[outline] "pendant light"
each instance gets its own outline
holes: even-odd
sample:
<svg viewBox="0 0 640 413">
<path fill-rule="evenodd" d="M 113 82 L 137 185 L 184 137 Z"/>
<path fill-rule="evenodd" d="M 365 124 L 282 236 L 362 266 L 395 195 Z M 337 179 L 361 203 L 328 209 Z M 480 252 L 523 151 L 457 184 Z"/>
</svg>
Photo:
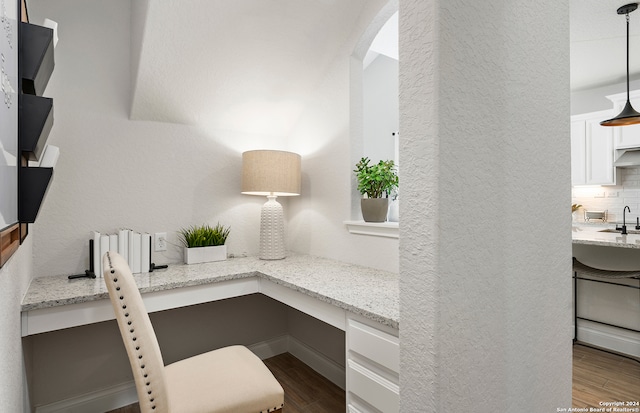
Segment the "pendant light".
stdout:
<svg viewBox="0 0 640 413">
<path fill-rule="evenodd" d="M 640 113 L 635 110 L 630 103 L 629 94 L 629 14 L 637 9 L 639 3 L 631 3 L 617 8 L 617 15 L 626 15 L 627 33 L 626 31 L 627 51 L 626 74 L 627 96 L 627 100 L 624 108 L 616 117 L 600 122 L 600 125 L 605 126 L 626 126 L 640 123 Z"/>
</svg>

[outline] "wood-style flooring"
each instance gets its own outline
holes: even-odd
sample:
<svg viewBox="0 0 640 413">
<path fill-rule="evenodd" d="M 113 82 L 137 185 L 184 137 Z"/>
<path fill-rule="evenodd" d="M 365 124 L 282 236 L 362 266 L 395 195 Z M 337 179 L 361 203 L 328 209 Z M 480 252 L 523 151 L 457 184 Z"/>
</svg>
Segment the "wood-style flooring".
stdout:
<svg viewBox="0 0 640 413">
<path fill-rule="evenodd" d="M 283 388 L 285 393 L 285 405 L 281 413 L 329 413 L 344 412 L 346 404 L 345 392 L 337 386 L 316 372 L 294 356 L 288 353 L 284 353 L 262 361 L 272 372 Z M 140 413 L 138 403 L 115 410 L 107 413 Z"/>
<path fill-rule="evenodd" d="M 640 362 L 628 358 L 576 344 L 573 348 L 573 407 L 582 408 L 602 408 L 599 402 L 624 402 L 631 401 L 640 402 Z M 636 405 L 637 406 L 628 406 L 634 408 L 640 407 Z"/>
<path fill-rule="evenodd" d="M 577 344 L 573 348 L 573 408 L 601 407 L 600 401 L 640 401 L 640 363 L 630 359 Z M 320 375 L 289 353 L 263 360 L 284 388 L 285 394 L 285 406 L 282 413 L 336 413 L 345 411 L 345 392 Z M 140 413 L 138 405 L 134 404 L 107 413 Z"/>
</svg>

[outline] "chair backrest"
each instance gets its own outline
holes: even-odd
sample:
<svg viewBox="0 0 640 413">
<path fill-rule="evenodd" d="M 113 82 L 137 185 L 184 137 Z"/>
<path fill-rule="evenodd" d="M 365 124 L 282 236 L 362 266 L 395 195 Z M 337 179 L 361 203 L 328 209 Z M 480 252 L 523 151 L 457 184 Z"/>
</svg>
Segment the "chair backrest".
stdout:
<svg viewBox="0 0 640 413">
<path fill-rule="evenodd" d="M 105 253 L 103 260 L 104 277 L 121 335 L 128 355 L 136 386 L 141 412 L 168 412 L 168 398 L 164 374 L 164 363 L 154 330 L 129 266 L 122 256 L 112 251 Z"/>
</svg>

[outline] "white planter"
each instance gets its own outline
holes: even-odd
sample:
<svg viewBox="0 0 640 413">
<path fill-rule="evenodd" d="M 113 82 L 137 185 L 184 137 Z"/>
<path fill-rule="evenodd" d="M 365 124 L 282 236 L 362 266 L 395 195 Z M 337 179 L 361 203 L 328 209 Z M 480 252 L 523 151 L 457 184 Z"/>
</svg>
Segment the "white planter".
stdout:
<svg viewBox="0 0 640 413">
<path fill-rule="evenodd" d="M 227 248 L 225 244 L 220 246 L 200 247 L 190 248 L 184 247 L 184 260 L 186 264 L 193 264 L 206 262 L 221 261 L 227 259 Z"/>
<path fill-rule="evenodd" d="M 390 200 L 389 205 L 389 207 L 387 219 L 388 222 L 399 222 L 399 199 L 394 199 L 396 200 Z"/>
</svg>

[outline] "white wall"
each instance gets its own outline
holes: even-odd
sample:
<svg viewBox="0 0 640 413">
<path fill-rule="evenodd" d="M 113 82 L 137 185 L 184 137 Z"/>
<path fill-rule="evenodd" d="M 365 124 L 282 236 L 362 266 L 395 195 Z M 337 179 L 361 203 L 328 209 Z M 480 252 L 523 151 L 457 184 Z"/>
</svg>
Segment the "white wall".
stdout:
<svg viewBox="0 0 640 413">
<path fill-rule="evenodd" d="M 603 110 L 612 109 L 613 103 L 605 97 L 607 96 L 622 93 L 626 93 L 626 82 L 603 86 L 590 89 L 575 91 L 571 92 L 571 115 L 575 115 Z M 630 80 L 630 91 L 640 89 L 640 80 Z"/>
<path fill-rule="evenodd" d="M 23 353 L 21 339 L 21 320 L 20 316 L 21 302 L 32 276 L 32 236 L 29 236 L 16 252 L 0 270 L 0 373 L 0 410 L 8 412 L 21 412 L 27 408 L 26 395 L 27 389 L 23 379 Z"/>
<path fill-rule="evenodd" d="M 357 115 L 362 112 L 362 102 L 354 103 L 353 88 L 362 90 L 362 61 L 351 57 L 363 31 L 368 27 L 380 9 L 388 1 L 369 2 L 366 10 L 354 24 L 352 35 L 336 53 L 336 57 L 325 78 L 310 98 L 306 109 L 289 137 L 289 148 L 303 154 L 303 196 L 290 203 L 289 235 L 292 248 L 297 251 L 395 272 L 398 271 L 398 239 L 353 235 L 348 233 L 342 221 L 362 218 L 359 209 L 353 209 L 354 201 L 360 199 L 353 171 L 356 162 L 363 154 L 363 145 L 353 135 L 354 122 L 362 129 L 362 118 Z M 360 65 L 360 85 L 355 85 L 351 74 L 355 65 Z"/>
<path fill-rule="evenodd" d="M 303 195 L 298 198 L 281 200 L 289 218 L 288 232 L 291 249 L 397 271 L 397 240 L 352 240 L 341 221 L 351 218 L 352 180 L 348 131 L 349 80 L 347 62 L 355 40 L 348 38 L 322 84 L 318 85 L 295 131 L 290 137 L 255 136 L 228 131 L 212 137 L 200 128 L 183 125 L 129 120 L 127 116 L 130 96 L 130 2 L 125 0 L 109 2 L 89 1 L 78 4 L 70 0 L 45 1 L 33 0 L 29 3 L 31 20 L 36 23 L 46 17 L 58 21 L 60 40 L 56 49 L 56 67 L 45 95 L 54 98 L 55 119 L 49 142 L 60 147 L 61 153 L 51 186 L 37 220 L 38 234 L 34 242 L 35 276 L 81 273 L 88 267 L 88 239 L 90 231 L 110 232 L 122 227 L 149 232 L 169 232 L 170 249 L 165 253 L 153 253 L 156 264 L 183 260 L 174 233 L 181 227 L 203 222 L 228 224 L 233 228 L 228 242 L 229 252 L 235 254 L 257 254 L 259 211 L 264 199 L 239 194 L 241 154 L 224 143 L 233 139 L 235 147 L 258 145 L 269 148 L 283 148 L 300 152 L 303 156 Z M 358 27 L 365 27 L 371 17 L 365 13 L 354 25 L 353 38 L 358 37 Z M 380 1 L 368 6 L 370 16 L 379 8 Z M 380 245 L 385 254 L 373 253 Z"/>
<path fill-rule="evenodd" d="M 399 130 L 398 61 L 383 55 L 379 55 L 364 70 L 363 100 L 364 106 L 364 150 L 363 155 L 369 157 L 375 164 L 380 160 L 395 159 L 395 138 L 392 134 Z"/>
<path fill-rule="evenodd" d="M 257 254 L 260 206 L 265 202 L 262 198 L 240 195 L 241 154 L 223 145 L 224 139 L 257 140 L 263 138 L 244 135 L 239 137 L 230 131 L 224 136 L 209 136 L 196 127 L 186 125 L 128 120 L 130 86 L 130 0 L 73 2 L 69 0 L 49 1 L 29 1 L 31 20 L 36 23 L 46 17 L 58 21 L 60 40 L 56 49 L 56 66 L 45 95 L 54 98 L 54 125 L 48 143 L 60 146 L 61 154 L 47 196 L 41 208 L 36 224 L 39 230 L 34 242 L 35 276 L 82 273 L 88 266 L 88 239 L 90 231 L 112 232 L 122 227 L 149 232 L 168 232 L 170 250 L 153 256 L 155 263 L 182 262 L 182 256 L 175 233 L 180 228 L 205 222 L 229 225 L 232 231 L 228 243 L 229 252 L 235 254 Z M 270 137 L 265 146 L 285 144 Z"/>
<path fill-rule="evenodd" d="M 545 412 L 571 407 L 571 230 L 566 210 L 570 200 L 570 140 L 557 138 L 569 135 L 569 2 L 546 1 L 534 3 L 514 0 L 493 2 L 400 0 L 400 96 L 401 162 L 404 177 L 400 241 L 401 313 L 401 411 L 449 411 L 502 412 L 527 410 Z M 457 225 L 464 215 L 464 226 Z"/>
<path fill-rule="evenodd" d="M 573 216 L 576 222 L 584 222 L 584 210 L 590 210 L 595 211 L 604 210 L 608 210 L 608 221 L 622 223 L 623 219 L 623 210 L 625 206 L 629 206 L 631 211 L 626 213 L 626 222 L 635 225 L 636 221 L 636 217 L 640 217 L 640 167 L 635 167 L 631 168 L 618 168 L 618 185 L 612 186 L 576 186 L 572 187 L 572 204 L 578 204 L 584 206 Z"/>
<path fill-rule="evenodd" d="M 303 155 L 303 193 L 301 197 L 282 200 L 288 219 L 289 244 L 293 250 L 394 271 L 398 270 L 398 240 L 349 235 L 342 222 L 351 218 L 351 201 L 354 196 L 349 128 L 349 57 L 361 29 L 367 25 L 383 1 L 367 2 L 367 10 L 353 26 L 353 34 L 344 44 L 323 80 L 309 97 L 307 109 L 289 137 L 249 136 L 231 131 L 213 137 L 201 129 L 186 125 L 129 120 L 130 60 L 130 34 L 136 34 L 129 29 L 130 1 L 29 0 L 30 16 L 34 24 L 47 17 L 58 22 L 60 40 L 56 49 L 56 66 L 45 95 L 54 98 L 55 122 L 48 142 L 60 147 L 61 153 L 53 180 L 35 225 L 39 231 L 33 234 L 34 276 L 82 273 L 88 264 L 88 237 L 91 230 L 109 232 L 123 226 L 146 232 L 168 231 L 170 242 L 177 243 L 174 233 L 181 227 L 202 222 L 229 224 L 233 230 L 228 242 L 230 254 L 258 254 L 259 214 L 264 198 L 240 195 L 241 154 L 224 143 L 233 139 L 234 147 L 258 144 L 297 151 Z M 28 340 L 35 384 L 34 402 L 40 405 L 111 385 L 127 378 L 122 376 L 122 353 L 105 351 L 100 337 L 113 339 L 111 327 L 106 323 L 65 333 L 99 349 L 95 353 L 84 351 L 79 355 L 65 352 L 64 335 L 55 333 Z M 154 263 L 181 262 L 181 252 L 171 244 L 168 253 L 154 255 Z M 64 376 L 75 382 L 66 388 L 49 384 L 64 365 Z M 87 362 L 93 372 L 104 366 L 106 374 L 82 381 Z M 295 335 L 305 338 L 304 329 L 295 328 Z M 182 345 L 168 343 L 170 353 Z M 267 308 L 266 314 L 278 315 Z"/>
</svg>

